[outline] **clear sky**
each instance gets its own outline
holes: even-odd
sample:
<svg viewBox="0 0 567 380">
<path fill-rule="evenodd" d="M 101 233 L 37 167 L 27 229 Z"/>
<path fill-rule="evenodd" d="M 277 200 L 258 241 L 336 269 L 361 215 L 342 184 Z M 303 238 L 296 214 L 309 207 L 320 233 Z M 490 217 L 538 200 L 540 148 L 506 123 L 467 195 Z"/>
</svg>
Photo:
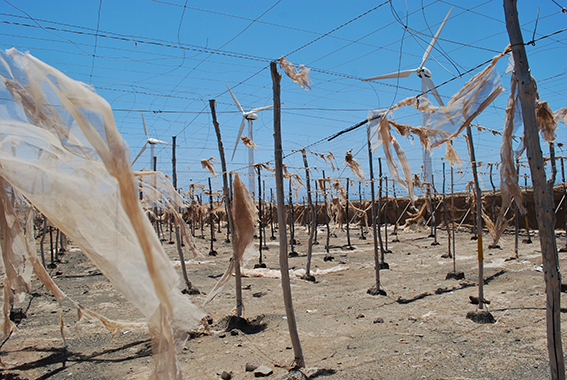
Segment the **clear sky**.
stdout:
<svg viewBox="0 0 567 380">
<path fill-rule="evenodd" d="M 248 150 L 240 142 L 234 160 L 230 159 L 242 117 L 225 86 L 228 82 L 245 110 L 272 104 L 272 85 L 268 62 L 285 55 L 295 65 L 304 64 L 311 69 L 312 91 L 306 92 L 284 75 L 282 79 L 282 127 L 285 162 L 290 171 L 304 176 L 301 155 L 291 151 L 305 147 L 316 153 L 334 152 L 339 170 L 333 171 L 327 163 L 313 155 L 307 156 L 315 177 L 320 177 L 323 169 L 327 177 L 354 178 L 352 172 L 343 164 L 345 152 L 351 149 L 368 178 L 368 160 L 364 127 L 327 142 L 328 137 L 365 119 L 371 109 L 386 108 L 398 101 L 421 92 L 420 80 L 414 73 L 406 78 L 364 82 L 360 79 L 419 66 L 426 47 L 448 12 L 453 9 L 426 64 L 433 74 L 432 78 L 445 102 L 482 68 L 469 71 L 503 51 L 509 41 L 505 26 L 502 1 L 293 1 L 205 1 L 163 0 L 115 1 L 106 0 L 54 1 L 0 1 L 0 23 L 1 47 L 26 51 L 77 80 L 90 84 L 111 104 L 118 129 L 129 144 L 132 157 L 136 156 L 146 141 L 141 112 L 142 107 L 150 137 L 168 141 L 177 136 L 177 168 L 180 187 L 187 189 L 190 183 L 206 183 L 209 173 L 201 168 L 200 160 L 219 156 L 208 101 L 216 98 L 218 115 L 230 170 L 247 173 Z M 532 74 L 537 81 L 541 99 L 548 101 L 553 110 L 565 107 L 567 32 L 561 32 L 526 46 Z M 518 7 L 525 41 L 541 38 L 567 27 L 566 0 L 520 1 Z M 254 124 L 255 162 L 273 160 L 273 111 L 259 112 Z M 487 163 L 498 163 L 501 137 L 486 131 L 474 131 L 474 137 L 481 173 L 488 173 Z M 474 123 L 502 132 L 508 92 L 504 92 Z M 419 142 L 399 137 L 414 173 L 421 173 L 421 150 Z M 466 163 L 454 184 L 460 190 L 472 178 L 464 139 L 458 139 L 454 147 Z M 171 146 L 158 145 L 155 150 L 159 170 L 171 174 Z M 408 109 L 395 113 L 398 122 L 420 125 L 422 117 L 414 110 Z M 436 184 L 441 185 L 443 149 L 436 149 L 432 157 Z M 148 148 L 133 167 L 137 170 L 150 167 L 150 152 Z M 509 89 L 509 75 L 503 76 L 508 61 L 506 57 L 497 65 L 505 88 Z M 557 141 L 567 143 L 567 128 L 560 123 Z M 272 187 L 271 173 L 265 172 L 266 187 Z M 490 188 L 488 177 L 483 175 L 483 188 Z M 494 168 L 494 181 L 498 187 L 499 172 Z M 214 187 L 220 187 L 220 177 L 212 182 Z M 374 157 L 384 156 L 379 146 Z M 556 155 L 566 155 L 559 148 Z M 384 162 L 384 176 L 389 174 Z"/>
</svg>

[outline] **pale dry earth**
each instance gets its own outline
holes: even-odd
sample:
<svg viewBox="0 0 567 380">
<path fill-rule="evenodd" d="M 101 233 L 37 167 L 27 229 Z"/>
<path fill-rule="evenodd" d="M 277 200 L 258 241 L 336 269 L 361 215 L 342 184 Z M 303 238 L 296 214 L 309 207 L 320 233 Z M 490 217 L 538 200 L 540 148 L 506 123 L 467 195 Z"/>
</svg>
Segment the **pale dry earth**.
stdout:
<svg viewBox="0 0 567 380">
<path fill-rule="evenodd" d="M 388 296 L 371 296 L 366 292 L 375 282 L 372 239 L 360 240 L 358 228 L 350 233 L 354 250 L 345 249 L 346 237 L 344 230 L 331 239 L 333 261 L 324 261 L 326 229 L 320 226 L 312 263 L 314 271 L 340 266 L 340 271 L 315 276 L 315 283 L 292 277 L 293 302 L 306 364 L 305 373 L 321 379 L 549 379 L 546 343 L 545 290 L 538 238 L 532 235 L 533 244 L 519 244 L 519 260 L 504 261 L 514 254 L 514 234 L 503 235 L 500 249 L 485 250 L 485 298 L 491 301 L 489 309 L 496 320 L 496 324 L 477 324 L 466 318 L 467 312 L 477 310 L 468 297 L 478 293 L 477 243 L 467 229 L 457 233 L 456 268 L 465 273 L 465 280 L 445 280 L 446 274 L 454 269 L 452 260 L 440 256 L 447 252 L 447 232 L 438 229 L 439 245 L 434 246 L 428 231 L 399 231 L 399 242 L 392 242 L 393 236 L 388 236 L 390 252 L 384 256 L 391 269 L 380 272 L 382 286 Z M 112 336 L 95 321 L 83 321 L 76 327 L 77 316 L 73 306 L 63 303 L 66 349 L 59 330 L 58 304 L 38 281 L 33 282 L 33 296 L 20 306 L 29 308 L 17 331 L 0 348 L 0 379 L 145 379 L 153 367 L 149 337 L 146 331 L 129 331 Z M 192 336 L 178 357 L 186 379 L 217 379 L 220 371 L 232 372 L 233 379 L 253 379 L 255 374 L 245 371 L 246 362 L 252 361 L 272 367 L 274 373 L 267 378 L 277 379 L 285 374 L 294 357 L 288 333 L 279 278 L 243 278 L 244 316 L 250 319 L 260 317 L 264 330 L 251 334 L 226 332 L 216 323 L 232 313 L 235 305 L 233 280 L 205 310 L 215 319 L 209 334 Z M 72 298 L 109 318 L 143 322 L 143 316 L 119 293 L 78 249 L 71 245 L 71 249 L 51 273 L 58 285 Z M 188 262 L 190 280 L 202 291 L 208 293 L 228 265 L 232 246 L 224 241 L 226 234 L 224 228 L 214 244 L 219 256 L 208 257 L 210 239 L 195 239 L 203 256 Z M 289 258 L 290 268 L 305 269 L 307 233 L 304 227 L 296 226 L 299 257 Z M 277 240 L 271 241 L 268 227 L 268 249 L 263 254 L 269 269 L 279 269 Z M 166 232 L 165 249 L 173 260 L 177 260 L 175 247 Z M 191 301 L 201 305 L 206 295 L 190 295 Z M 565 237 L 563 231 L 558 236 L 558 246 L 565 246 Z M 566 253 L 560 253 L 561 267 L 566 265 Z M 561 312 L 563 326 L 567 321 L 567 313 Z"/>
</svg>

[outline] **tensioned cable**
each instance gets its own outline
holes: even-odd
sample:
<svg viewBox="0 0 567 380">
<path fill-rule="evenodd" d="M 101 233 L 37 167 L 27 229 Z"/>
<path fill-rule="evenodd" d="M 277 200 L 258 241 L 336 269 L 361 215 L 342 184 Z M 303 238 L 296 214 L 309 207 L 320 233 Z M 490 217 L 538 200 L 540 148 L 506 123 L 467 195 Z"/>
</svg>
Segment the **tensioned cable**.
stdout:
<svg viewBox="0 0 567 380">
<path fill-rule="evenodd" d="M 100 0 L 99 3 L 98 13 L 97 22 L 97 27 L 96 31 L 95 38 L 94 48 L 92 56 L 91 70 L 89 78 L 89 84 L 93 83 L 92 82 L 92 78 L 94 70 L 95 61 L 97 48 L 98 40 L 98 36 L 100 24 L 101 14 L 102 0 Z"/>
</svg>

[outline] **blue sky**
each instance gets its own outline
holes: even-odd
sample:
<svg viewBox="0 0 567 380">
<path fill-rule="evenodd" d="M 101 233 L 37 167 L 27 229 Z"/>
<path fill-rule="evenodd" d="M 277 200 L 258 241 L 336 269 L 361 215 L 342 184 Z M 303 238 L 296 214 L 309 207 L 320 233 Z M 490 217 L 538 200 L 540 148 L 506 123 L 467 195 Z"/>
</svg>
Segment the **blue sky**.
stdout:
<svg viewBox="0 0 567 380">
<path fill-rule="evenodd" d="M 370 109 L 385 108 L 406 97 L 420 93 L 420 81 L 417 76 L 368 82 L 360 79 L 419 66 L 424 51 L 449 9 L 454 8 L 426 65 L 433 74 L 432 78 L 438 89 L 445 102 L 481 69 L 467 72 L 502 51 L 509 42 L 505 26 L 502 1 L 396 1 L 388 2 L 350 1 L 186 1 L 181 0 L 97 1 L 48 1 L 0 2 L 0 30 L 2 47 L 27 51 L 75 79 L 92 85 L 112 106 L 117 126 L 130 147 L 132 157 L 136 156 L 145 142 L 141 113 L 143 107 L 150 137 L 168 141 L 177 136 L 177 167 L 180 187 L 187 189 L 190 183 L 206 183 L 209 174 L 201 168 L 200 160 L 219 156 L 208 103 L 208 99 L 216 99 L 218 115 L 230 170 L 247 173 L 248 150 L 240 143 L 233 161 L 230 157 L 242 118 L 226 88 L 225 81 L 229 84 L 245 110 L 273 104 L 269 62 L 285 54 L 290 62 L 311 68 L 312 91 L 306 92 L 284 75 L 282 79 L 282 128 L 285 163 L 291 171 L 304 175 L 301 155 L 290 151 L 304 147 L 318 153 L 334 152 L 339 169 L 333 172 L 327 163 L 313 155 L 307 156 L 315 176 L 354 177 L 344 163 L 344 153 L 350 148 L 368 176 L 365 127 L 328 142 L 328 137 L 365 119 Z M 526 47 L 532 74 L 537 80 L 540 97 L 548 102 L 553 110 L 565 107 L 567 31 L 542 39 Z M 517 2 L 525 41 L 546 36 L 567 27 L 567 14 L 561 12 L 560 4 L 567 7 L 566 0 L 524 1 Z M 255 162 L 273 160 L 273 112 L 261 111 L 254 122 Z M 499 162 L 500 136 L 474 130 L 474 139 L 482 173 L 489 173 L 486 164 Z M 475 122 L 501 132 L 508 92 L 504 92 Z M 421 149 L 418 142 L 399 137 L 414 173 L 421 173 Z M 461 189 L 472 178 L 464 139 L 458 139 L 454 146 L 465 162 L 462 175 L 456 175 L 456 188 Z M 171 146 L 158 145 L 155 149 L 159 170 L 171 174 Z M 415 110 L 407 109 L 395 113 L 398 122 L 419 125 L 422 119 Z M 443 149 L 436 149 L 432 157 L 436 184 L 441 184 Z M 147 148 L 133 169 L 149 168 L 150 152 Z M 498 65 L 505 89 L 509 89 L 509 76 L 503 76 L 508 61 L 505 57 Z M 567 128 L 560 123 L 557 141 L 567 143 Z M 273 178 L 266 172 L 266 187 L 272 186 Z M 483 186 L 490 188 L 488 177 L 483 175 Z M 220 178 L 213 180 L 213 187 L 220 187 Z M 498 185 L 499 177 L 495 168 L 494 181 Z M 374 157 L 384 156 L 378 147 Z M 389 174 L 384 162 L 384 176 Z M 559 148 L 556 155 L 565 155 Z"/>
</svg>

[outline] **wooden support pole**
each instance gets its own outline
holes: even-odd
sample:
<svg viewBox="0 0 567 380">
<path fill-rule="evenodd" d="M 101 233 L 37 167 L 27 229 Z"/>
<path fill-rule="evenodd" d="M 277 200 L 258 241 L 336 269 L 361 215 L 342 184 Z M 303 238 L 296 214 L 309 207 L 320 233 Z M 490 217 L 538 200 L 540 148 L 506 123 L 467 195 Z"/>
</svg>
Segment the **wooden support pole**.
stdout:
<svg viewBox="0 0 567 380">
<path fill-rule="evenodd" d="M 289 243 L 290 241 L 290 254 L 289 252 L 290 257 L 297 257 L 298 253 L 294 250 L 295 239 L 294 228 L 294 214 L 292 194 L 292 181 L 290 177 L 289 182 L 289 222 L 290 238 Z"/>
<path fill-rule="evenodd" d="M 392 253 L 392 251 L 388 249 L 388 215 L 387 210 L 389 201 L 388 196 L 388 180 L 387 176 L 383 179 L 385 179 L 385 194 L 384 215 L 385 215 L 384 220 L 384 231 L 385 231 L 384 235 L 385 249 L 384 253 Z"/>
<path fill-rule="evenodd" d="M 442 163 L 443 173 L 442 192 L 444 208 L 444 221 L 448 236 L 448 247 L 447 258 L 451 258 L 452 257 L 451 248 L 451 230 L 448 221 L 447 209 L 446 198 L 445 187 L 446 181 L 445 166 L 445 162 Z"/>
<path fill-rule="evenodd" d="M 316 213 L 315 208 L 312 201 L 309 169 L 305 149 L 301 149 L 305 169 L 306 181 L 307 197 L 309 209 L 310 222 L 309 237 L 307 251 L 307 256 L 306 273 L 304 279 L 311 281 L 314 281 L 315 279 L 311 274 L 310 270 L 311 266 L 312 254 L 312 249 L 314 237 L 316 229 Z"/>
<path fill-rule="evenodd" d="M 483 250 L 481 204 L 482 201 L 477 169 L 477 162 L 475 157 L 475 153 L 472 132 L 469 124 L 467 128 L 468 146 L 474 180 L 476 211 L 476 226 L 477 248 L 478 270 L 478 279 L 479 309 L 484 309 L 484 298 L 483 287 L 484 283 L 483 276 L 484 263 Z"/>
<path fill-rule="evenodd" d="M 346 182 L 346 211 L 345 209 L 346 215 L 346 227 L 347 241 L 347 245 L 348 249 L 353 249 L 352 244 L 351 246 L 350 231 L 350 227 L 349 206 L 349 189 L 350 181 L 347 177 Z"/>
<path fill-rule="evenodd" d="M 546 288 L 546 303 L 547 341 L 551 376 L 552 380 L 565 380 L 565 371 L 563 351 L 561 340 L 560 290 L 561 278 L 555 235 L 555 216 L 553 212 L 553 195 L 546 180 L 543 157 L 540 145 L 535 109 L 536 99 L 536 85 L 531 75 L 520 27 L 516 5 L 516 0 L 504 0 L 504 5 L 506 20 L 506 25 L 510 39 L 515 65 L 515 74 L 518 80 L 518 92 L 522 108 L 526 149 L 534 190 L 534 199 L 538 224 Z"/>
<path fill-rule="evenodd" d="M 263 231 L 262 227 L 263 223 L 262 197 L 261 180 L 261 165 L 256 165 L 258 180 L 258 205 L 259 227 L 259 259 L 258 264 L 253 267 L 257 268 L 264 268 L 267 266 L 263 262 Z"/>
<path fill-rule="evenodd" d="M 561 169 L 562 173 L 563 191 L 564 195 L 563 196 L 566 201 L 567 202 L 567 186 L 565 178 L 564 157 L 561 157 Z M 560 252 L 567 252 L 567 203 L 564 206 L 564 219 L 565 225 L 564 229 L 565 233 L 565 247 L 560 249 Z"/>
<path fill-rule="evenodd" d="M 371 193 L 372 220 L 373 236 L 373 248 L 374 252 L 375 272 L 375 285 L 371 288 L 367 290 L 367 293 L 373 295 L 386 295 L 386 292 L 380 288 L 380 271 L 381 267 L 380 262 L 378 248 L 378 236 L 376 222 L 376 207 L 375 200 L 374 179 L 373 168 L 372 151 L 370 139 L 370 128 L 368 125 L 367 130 L 367 142 L 368 150 Z"/>
<path fill-rule="evenodd" d="M 433 246 L 439 245 L 439 242 L 437 240 L 437 226 L 436 211 L 438 207 L 438 205 L 436 205 L 437 196 L 437 192 L 435 186 L 433 172 L 431 175 L 431 182 L 432 180 L 431 187 L 432 194 L 431 196 L 432 208 L 432 212 L 431 216 L 432 220 L 433 234 L 434 241 L 430 244 Z"/>
<path fill-rule="evenodd" d="M 454 170 L 452 166 L 451 169 L 451 229 L 452 241 L 453 269 L 453 273 L 457 272 L 456 271 L 456 238 L 455 233 L 456 235 L 455 226 L 455 216 L 454 193 Z"/>
<path fill-rule="evenodd" d="M 289 268 L 287 256 L 287 241 L 285 223 L 285 206 L 283 175 L 283 152 L 281 134 L 281 112 L 280 89 L 281 74 L 277 70 L 276 62 L 271 62 L 270 67 L 273 84 L 274 110 L 274 139 L 276 188 L 279 230 L 280 256 L 279 254 L 283 296 L 285 306 L 288 328 L 295 358 L 294 361 L 296 367 L 300 368 L 305 366 L 303 354 L 298 333 L 296 321 L 293 306 L 289 273 Z"/>
<path fill-rule="evenodd" d="M 323 169 L 322 174 L 323 178 L 322 185 L 322 192 L 324 200 L 324 207 L 325 221 L 327 234 L 326 235 L 326 243 L 325 247 L 326 253 L 325 259 L 328 260 L 330 259 L 329 251 L 330 247 L 330 228 L 329 224 L 328 205 L 327 198 L 326 185 L 326 181 L 325 172 Z"/>
<path fill-rule="evenodd" d="M 395 181 L 392 181 L 392 187 L 394 199 L 394 209 L 395 219 L 396 221 L 394 225 L 394 230 L 392 234 L 396 237 L 391 241 L 394 242 L 398 242 L 400 241 L 398 235 L 397 228 L 398 230 L 398 221 L 401 216 L 402 215 L 398 215 L 399 211 L 399 207 L 397 197 L 395 183 Z"/>
<path fill-rule="evenodd" d="M 384 255 L 385 252 L 382 237 L 381 227 L 382 221 L 381 222 L 382 208 L 382 191 L 383 179 L 382 170 L 381 159 L 379 156 L 378 160 L 379 168 L 379 178 L 378 201 L 378 206 L 376 218 L 373 222 L 377 224 L 379 245 L 380 247 L 380 263 L 381 269 L 389 269 L 389 265 L 385 262 Z"/>
<path fill-rule="evenodd" d="M 216 117 L 215 106 L 215 100 L 211 99 L 209 102 L 213 119 L 213 123 L 217 137 L 218 148 L 221 160 L 221 164 L 223 176 L 223 197 L 227 207 L 227 217 L 229 226 L 232 236 L 232 241 L 235 242 L 234 235 L 232 208 L 231 204 L 232 198 L 231 196 L 232 192 L 232 175 L 230 175 L 230 183 L 229 183 L 223 144 L 220 131 L 220 127 Z M 242 317 L 243 307 L 240 265 L 235 265 L 235 279 L 236 311 L 238 317 Z M 234 250 L 233 252 L 233 260 L 234 258 Z"/>
<path fill-rule="evenodd" d="M 208 180 L 209 190 L 209 195 L 210 205 L 209 212 L 210 234 L 210 247 L 209 256 L 217 256 L 217 252 L 214 249 L 214 241 L 216 240 L 214 234 L 214 230 L 213 209 L 213 199 L 211 182 L 211 178 L 209 176 Z"/>
</svg>

